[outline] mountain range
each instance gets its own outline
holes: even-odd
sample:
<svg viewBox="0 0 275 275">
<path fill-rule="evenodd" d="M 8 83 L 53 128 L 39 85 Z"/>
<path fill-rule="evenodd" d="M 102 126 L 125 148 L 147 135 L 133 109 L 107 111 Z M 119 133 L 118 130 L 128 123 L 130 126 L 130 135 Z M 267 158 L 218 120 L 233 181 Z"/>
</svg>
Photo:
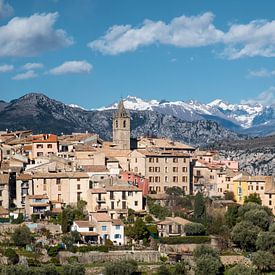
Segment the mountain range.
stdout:
<svg viewBox="0 0 275 275">
<path fill-rule="evenodd" d="M 84 132 L 86 131 L 98 133 L 102 139 L 111 140 L 112 136 L 112 119 L 115 109 L 110 108 L 106 108 L 99 110 L 85 110 L 79 107 L 72 107 L 48 97 L 40 93 L 30 93 L 17 99 L 7 102 L 0 102 L 0 130 L 10 129 L 11 130 L 30 129 L 37 133 L 44 132 L 62 134 L 60 133 Z M 131 133 L 133 137 L 144 135 L 162 137 L 166 137 L 198 146 L 207 144 L 211 144 L 217 141 L 243 139 L 244 137 L 222 126 L 218 123 L 214 121 L 203 119 L 188 121 L 164 112 L 158 112 L 154 110 L 147 109 L 145 110 L 130 110 L 131 114 Z M 124 102 L 127 107 L 127 101 Z"/>
<path fill-rule="evenodd" d="M 246 103 L 236 104 L 227 103 L 219 99 L 217 99 L 207 104 L 192 100 L 188 101 L 177 101 L 171 102 L 164 100 L 159 101 L 157 100 L 145 100 L 132 96 L 128 96 L 124 101 L 125 107 L 130 110 L 147 111 L 152 111 L 167 115 L 171 115 L 180 119 L 187 121 L 209 120 L 217 122 L 224 127 L 242 134 L 263 135 L 270 135 L 275 133 L 275 105 L 265 106 L 258 104 L 250 104 Z M 109 106 L 97 109 L 101 111 L 113 109 L 117 108 L 117 102 Z"/>
</svg>

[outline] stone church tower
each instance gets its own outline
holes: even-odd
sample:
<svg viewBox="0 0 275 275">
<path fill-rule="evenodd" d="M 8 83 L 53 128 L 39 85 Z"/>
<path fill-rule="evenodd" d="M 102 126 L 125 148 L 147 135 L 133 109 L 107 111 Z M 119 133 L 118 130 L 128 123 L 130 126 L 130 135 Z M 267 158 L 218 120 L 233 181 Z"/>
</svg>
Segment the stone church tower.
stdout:
<svg viewBox="0 0 275 275">
<path fill-rule="evenodd" d="M 130 116 L 126 110 L 125 109 L 123 102 L 123 100 L 121 100 L 118 105 L 118 108 L 116 113 L 113 118 L 113 142 L 116 146 L 116 149 L 130 150 Z"/>
</svg>

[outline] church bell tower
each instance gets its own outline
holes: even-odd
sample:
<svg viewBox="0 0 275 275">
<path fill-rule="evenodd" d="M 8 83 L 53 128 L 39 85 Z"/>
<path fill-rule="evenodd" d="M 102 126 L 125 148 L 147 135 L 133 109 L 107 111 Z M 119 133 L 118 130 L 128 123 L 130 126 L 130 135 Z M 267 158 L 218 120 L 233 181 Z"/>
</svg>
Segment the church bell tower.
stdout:
<svg viewBox="0 0 275 275">
<path fill-rule="evenodd" d="M 116 146 L 116 149 L 126 150 L 130 150 L 130 116 L 126 110 L 123 103 L 123 100 L 121 100 L 118 105 L 118 108 L 116 113 L 113 118 L 113 142 Z"/>
</svg>

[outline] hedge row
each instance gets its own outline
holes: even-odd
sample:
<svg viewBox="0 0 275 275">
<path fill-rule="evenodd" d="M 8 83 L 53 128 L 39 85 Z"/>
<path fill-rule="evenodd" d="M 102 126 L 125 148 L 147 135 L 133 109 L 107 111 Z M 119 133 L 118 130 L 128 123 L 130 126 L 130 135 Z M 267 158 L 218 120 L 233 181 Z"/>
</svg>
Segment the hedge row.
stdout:
<svg viewBox="0 0 275 275">
<path fill-rule="evenodd" d="M 199 244 L 208 243 L 211 241 L 211 237 L 207 236 L 182 236 L 178 237 L 166 237 L 160 238 L 160 242 L 164 244 Z"/>
</svg>

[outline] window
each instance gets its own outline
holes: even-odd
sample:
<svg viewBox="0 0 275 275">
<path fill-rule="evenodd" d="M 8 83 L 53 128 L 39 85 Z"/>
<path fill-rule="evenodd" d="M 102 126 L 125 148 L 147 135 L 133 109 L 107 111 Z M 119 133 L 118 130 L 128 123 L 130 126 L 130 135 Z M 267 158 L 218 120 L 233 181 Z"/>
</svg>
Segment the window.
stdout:
<svg viewBox="0 0 275 275">
<path fill-rule="evenodd" d="M 126 120 L 124 120 L 123 123 L 123 127 L 126 128 Z"/>
<path fill-rule="evenodd" d="M 59 178 L 56 179 L 56 184 L 60 184 L 61 183 L 61 179 Z"/>
<path fill-rule="evenodd" d="M 272 205 L 272 201 L 270 199 L 269 204 L 270 205 Z"/>
<path fill-rule="evenodd" d="M 122 209 L 126 209 L 126 202 L 124 200 L 122 203 Z"/>
<path fill-rule="evenodd" d="M 8 155 L 10 155 L 10 150 L 7 150 L 6 153 Z"/>
<path fill-rule="evenodd" d="M 178 172 L 178 167 L 173 167 L 173 172 Z"/>
<path fill-rule="evenodd" d="M 182 171 L 183 173 L 187 172 L 187 167 L 182 167 Z"/>
<path fill-rule="evenodd" d="M 47 148 L 50 149 L 52 148 L 52 144 L 47 144 Z"/>
<path fill-rule="evenodd" d="M 155 172 L 160 172 L 160 167 L 155 167 Z"/>
<path fill-rule="evenodd" d="M 46 191 L 47 190 L 47 186 L 44 181 L 43 186 L 43 191 Z"/>
<path fill-rule="evenodd" d="M 61 191 L 61 185 L 58 185 L 58 191 Z"/>
<path fill-rule="evenodd" d="M 81 200 L 81 192 L 77 192 L 77 202 Z"/>
<path fill-rule="evenodd" d="M 133 192 L 132 191 L 128 191 L 128 196 L 133 196 Z"/>
<path fill-rule="evenodd" d="M 61 199 L 61 194 L 58 194 L 58 200 L 60 203 Z"/>
<path fill-rule="evenodd" d="M 185 176 L 182 177 L 182 182 L 187 182 L 187 177 Z"/>
<path fill-rule="evenodd" d="M 186 163 L 186 158 L 183 158 L 183 162 Z"/>
<path fill-rule="evenodd" d="M 135 158 L 135 162 L 137 163 L 137 158 Z"/>
<path fill-rule="evenodd" d="M 165 176 L 164 179 L 165 182 L 168 182 L 168 176 Z"/>
<path fill-rule="evenodd" d="M 80 190 L 81 189 L 80 184 L 77 184 L 77 190 Z"/>
<path fill-rule="evenodd" d="M 106 231 L 107 230 L 107 226 L 102 226 L 101 229 L 102 231 Z"/>
<path fill-rule="evenodd" d="M 39 149 L 43 148 L 43 144 L 38 144 L 37 143 L 36 148 Z"/>
<path fill-rule="evenodd" d="M 154 182 L 154 177 L 149 177 L 149 182 L 152 183 Z"/>
<path fill-rule="evenodd" d="M 2 206 L 3 202 L 4 201 L 0 200 L 0 206 Z"/>
<path fill-rule="evenodd" d="M 114 202 L 112 200 L 111 204 L 111 208 L 113 211 L 114 207 Z"/>
<path fill-rule="evenodd" d="M 37 152 L 37 156 L 39 157 L 43 156 L 43 152 Z"/>
<path fill-rule="evenodd" d="M 149 163 L 153 163 L 154 162 L 154 158 L 150 157 L 149 159 Z"/>
<path fill-rule="evenodd" d="M 256 186 L 256 190 L 259 190 L 259 186 Z"/>
<path fill-rule="evenodd" d="M 115 127 L 118 128 L 118 121 L 116 119 L 115 123 Z"/>
<path fill-rule="evenodd" d="M 169 225 L 169 233 L 172 233 L 172 225 Z"/>
<path fill-rule="evenodd" d="M 115 234 L 114 237 L 116 239 L 121 239 L 121 234 Z"/>
<path fill-rule="evenodd" d="M 156 163 L 160 162 L 159 161 L 158 157 L 157 159 L 156 157 Z"/>
<path fill-rule="evenodd" d="M 0 196 L 2 196 L 2 190 L 0 190 Z"/>
<path fill-rule="evenodd" d="M 201 171 L 199 170 L 197 170 L 196 173 L 197 176 L 201 176 Z"/>
<path fill-rule="evenodd" d="M 120 225 L 116 225 L 115 228 L 116 230 L 120 230 Z"/>
<path fill-rule="evenodd" d="M 168 173 L 168 167 L 165 167 L 165 173 Z"/>
<path fill-rule="evenodd" d="M 138 206 L 138 201 L 135 201 L 135 206 Z"/>
<path fill-rule="evenodd" d="M 173 176 L 173 182 L 178 182 L 178 177 L 177 176 Z"/>
<path fill-rule="evenodd" d="M 264 188 L 265 187 L 261 186 L 261 190 L 264 190 Z"/>
<path fill-rule="evenodd" d="M 95 230 L 94 229 L 93 227 L 89 227 L 89 230 L 90 232 Z"/>
<path fill-rule="evenodd" d="M 126 200 L 126 191 L 122 191 L 122 199 L 125 200 Z"/>
<path fill-rule="evenodd" d="M 158 176 L 155 177 L 155 182 L 160 182 L 160 177 Z"/>
<path fill-rule="evenodd" d="M 114 199 L 114 191 L 110 191 L 110 198 L 111 200 Z"/>
<path fill-rule="evenodd" d="M 173 158 L 173 163 L 178 163 L 178 158 Z"/>
<path fill-rule="evenodd" d="M 165 158 L 165 163 L 168 163 L 168 158 Z"/>
<path fill-rule="evenodd" d="M 154 172 L 154 167 L 149 167 L 149 172 Z"/>
</svg>

